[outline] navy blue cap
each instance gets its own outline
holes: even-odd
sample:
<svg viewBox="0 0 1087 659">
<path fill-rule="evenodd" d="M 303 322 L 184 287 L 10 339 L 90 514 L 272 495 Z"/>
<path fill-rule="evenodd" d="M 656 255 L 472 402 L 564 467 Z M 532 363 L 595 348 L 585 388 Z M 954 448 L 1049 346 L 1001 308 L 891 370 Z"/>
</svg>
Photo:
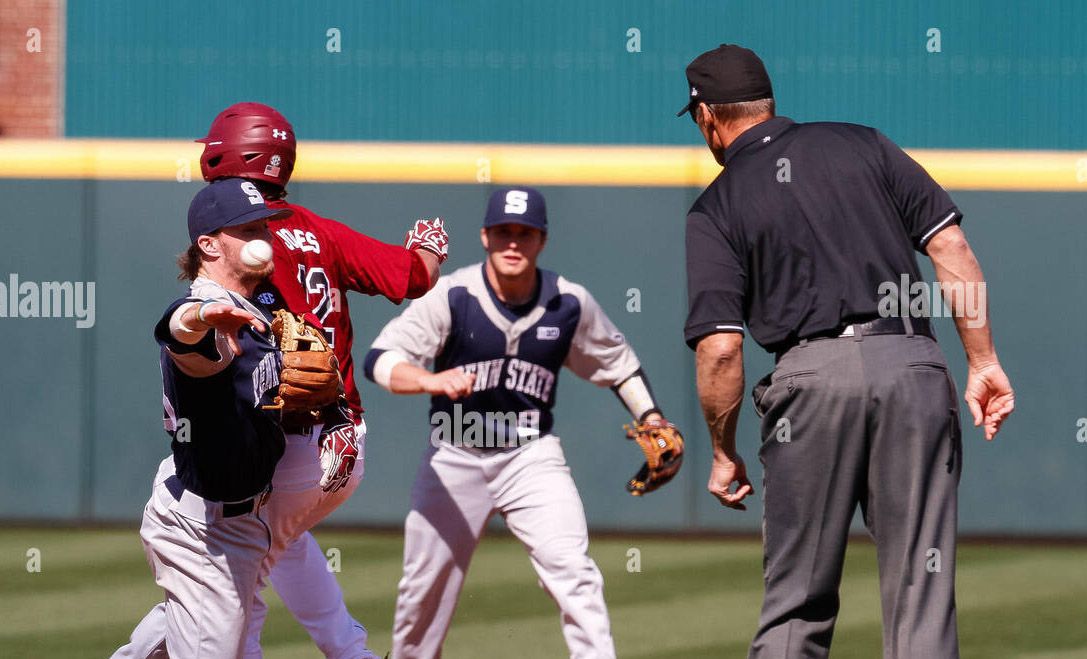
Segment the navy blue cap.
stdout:
<svg viewBox="0 0 1087 659">
<path fill-rule="evenodd" d="M 188 229 L 191 242 L 195 244 L 199 235 L 208 235 L 226 227 L 240 225 L 263 219 L 278 219 L 292 215 L 291 209 L 274 209 L 266 207 L 263 197 L 253 182 L 241 178 L 227 178 L 214 181 L 199 191 L 191 202 L 188 213 Z"/>
<path fill-rule="evenodd" d="M 497 190 L 490 196 L 483 226 L 487 228 L 503 224 L 520 224 L 538 229 L 543 232 L 547 233 L 547 217 L 545 201 L 541 193 L 533 188 L 523 187 L 503 188 Z"/>
</svg>

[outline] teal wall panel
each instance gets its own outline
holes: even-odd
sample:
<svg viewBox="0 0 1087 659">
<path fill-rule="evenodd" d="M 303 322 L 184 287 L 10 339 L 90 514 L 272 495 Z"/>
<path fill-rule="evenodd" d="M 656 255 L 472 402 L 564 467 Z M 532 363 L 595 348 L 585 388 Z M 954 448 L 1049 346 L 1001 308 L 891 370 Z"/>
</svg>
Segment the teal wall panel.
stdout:
<svg viewBox="0 0 1087 659">
<path fill-rule="evenodd" d="M 78 329 L 74 318 L 14 318 L 9 303 L 0 321 L 0 341 L 5 353 L 0 403 L 0 518 L 77 518 L 87 511 L 84 497 L 88 472 L 84 467 L 90 436 L 88 425 L 89 403 L 86 397 L 89 383 L 91 329 Z M 20 283 L 85 282 L 90 279 L 85 248 L 88 240 L 84 223 L 84 200 L 89 186 L 79 182 L 4 181 L 0 187 L 7 196 L 0 212 L 3 239 L 0 243 L 0 280 L 7 295 L 13 274 Z"/>
<path fill-rule="evenodd" d="M 97 258 L 95 272 L 100 291 L 99 319 L 94 332 L 94 385 L 88 394 L 93 397 L 93 444 L 91 469 L 93 510 L 96 517 L 131 517 L 133 500 L 147 499 L 157 463 L 169 453 L 168 438 L 162 427 L 162 389 L 157 346 L 151 331 L 168 303 L 185 294 L 186 284 L 178 280 L 174 257 L 187 246 L 186 212 L 192 197 L 203 183 L 145 185 L 113 182 L 97 184 L 92 207 Z"/>
<path fill-rule="evenodd" d="M 70 319 L 0 319 L 0 342 L 11 347 L 0 413 L 0 518 L 137 520 L 147 496 L 155 465 L 169 450 L 161 425 L 161 386 L 151 329 L 165 305 L 180 293 L 173 257 L 186 245 L 184 214 L 198 183 L 0 181 L 6 237 L 0 244 L 1 275 L 15 272 L 24 280 L 93 279 L 98 287 L 95 328 L 77 331 Z M 1017 390 L 1017 410 L 995 442 L 987 444 L 976 430 L 966 429 L 960 524 L 964 532 L 1087 534 L 1087 445 L 1076 441 L 1077 419 L 1087 417 L 1087 344 L 1082 339 L 1087 317 L 1082 194 L 957 192 L 952 194 L 966 214 L 965 228 L 987 274 L 997 348 Z M 681 340 L 685 305 L 682 238 L 683 215 L 698 191 L 683 189 L 544 187 L 553 227 L 541 263 L 587 286 L 634 345 L 667 412 L 687 434 L 690 450 L 682 474 L 666 489 L 640 500 L 629 497 L 622 486 L 640 463 L 638 450 L 621 436 L 624 412 L 613 395 L 564 372 L 558 392 L 556 433 L 560 435 L 591 524 L 598 529 L 688 529 L 757 531 L 762 518 L 758 496 L 745 514 L 722 509 L 705 490 L 711 452 L 694 391 L 693 356 Z M 292 189 L 292 199 L 384 240 L 398 241 L 412 218 L 441 213 L 452 230 L 452 254 L 446 270 L 481 260 L 478 227 L 490 186 L 302 184 Z M 423 397 L 396 397 L 364 380 L 362 390 L 369 428 L 365 479 L 358 493 L 331 518 L 342 523 L 399 524 L 408 508 L 410 485 L 426 442 L 427 402 Z M 351 309 L 358 336 L 354 356 L 361 361 L 378 330 L 400 309 L 383 299 L 352 296 Z M 737 441 L 759 492 L 758 422 L 746 397 Z M 950 320 L 940 319 L 936 327 L 962 394 L 966 366 Z M 773 363 L 750 341 L 745 355 L 748 389 Z M 629 289 L 641 291 L 641 312 L 627 311 Z"/>
<path fill-rule="evenodd" d="M 1078 421 L 1087 417 L 1087 343 L 1084 339 L 1087 322 L 1087 264 L 1083 256 L 1087 238 L 1083 196 L 1072 193 L 952 193 L 966 215 L 964 227 L 987 277 L 994 338 L 1003 364 L 1016 389 L 1016 411 L 1002 434 L 988 444 L 962 415 L 966 430 L 960 518 L 962 524 L 978 530 L 1028 532 L 1037 528 L 1066 533 L 1087 527 L 1087 443 L 1076 442 Z M 966 368 L 961 348 L 957 345 L 950 321 L 945 321 L 940 335 L 962 395 Z"/>
<path fill-rule="evenodd" d="M 1087 22 L 1087 4 L 1073 0 L 1049 0 L 1038 3 L 975 0 L 890 3 L 849 1 L 764 3 L 757 0 L 618 0 L 523 3 L 493 0 L 370 2 L 264 0 L 224 3 L 73 0 L 67 3 L 66 133 L 71 136 L 201 137 L 216 112 L 235 101 L 259 100 L 279 107 L 304 139 L 692 144 L 700 139 L 688 121 L 672 117 L 687 98 L 683 67 L 696 55 L 723 42 L 747 44 L 762 55 L 773 78 L 781 113 L 801 121 L 838 120 L 872 124 L 908 147 L 1087 149 L 1087 126 L 1079 117 L 1087 99 L 1087 44 L 1080 35 Z M 940 30 L 941 53 L 928 53 L 926 34 L 931 27 Z M 341 52 L 326 52 L 328 28 L 341 30 Z M 641 52 L 627 52 L 628 29 L 640 29 Z"/>
</svg>

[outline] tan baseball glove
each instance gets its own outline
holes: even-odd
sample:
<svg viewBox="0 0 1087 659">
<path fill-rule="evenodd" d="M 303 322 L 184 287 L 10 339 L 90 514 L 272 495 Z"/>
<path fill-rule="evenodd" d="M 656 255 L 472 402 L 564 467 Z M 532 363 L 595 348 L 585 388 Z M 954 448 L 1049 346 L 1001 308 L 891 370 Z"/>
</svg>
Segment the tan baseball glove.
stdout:
<svg viewBox="0 0 1087 659">
<path fill-rule="evenodd" d="M 303 317 L 284 310 L 277 310 L 270 327 L 282 353 L 282 368 L 279 387 L 273 404 L 265 409 L 279 409 L 286 413 L 309 412 L 316 419 L 320 409 L 334 403 L 344 391 L 343 384 L 338 368 L 338 361 L 321 331 Z"/>
<path fill-rule="evenodd" d="M 636 441 L 645 454 L 646 462 L 625 487 L 632 496 L 639 496 L 657 489 L 671 480 L 678 472 L 683 462 L 684 442 L 683 437 L 675 426 L 662 418 L 641 424 L 636 422 L 624 426 L 627 438 Z"/>
</svg>

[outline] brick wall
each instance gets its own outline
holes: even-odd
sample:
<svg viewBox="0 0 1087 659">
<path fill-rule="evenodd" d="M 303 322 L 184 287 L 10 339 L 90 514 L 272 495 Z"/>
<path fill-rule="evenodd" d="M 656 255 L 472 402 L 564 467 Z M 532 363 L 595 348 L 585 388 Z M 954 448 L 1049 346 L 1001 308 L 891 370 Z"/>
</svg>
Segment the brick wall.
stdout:
<svg viewBox="0 0 1087 659">
<path fill-rule="evenodd" d="M 0 5 L 0 137 L 58 137 L 63 132 L 63 99 L 62 74 L 64 63 L 64 0 L 1 0 Z"/>
</svg>

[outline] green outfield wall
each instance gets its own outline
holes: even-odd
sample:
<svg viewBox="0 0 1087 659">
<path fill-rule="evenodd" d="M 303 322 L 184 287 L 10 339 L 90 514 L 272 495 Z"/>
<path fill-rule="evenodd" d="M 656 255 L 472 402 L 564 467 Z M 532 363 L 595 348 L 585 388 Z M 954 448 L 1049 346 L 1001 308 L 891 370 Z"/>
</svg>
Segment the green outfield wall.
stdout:
<svg viewBox="0 0 1087 659">
<path fill-rule="evenodd" d="M 187 245 L 184 214 L 200 183 L 1 179 L 3 240 L 0 244 L 0 282 L 95 282 L 94 327 L 79 330 L 75 318 L 0 318 L 0 340 L 5 356 L 0 413 L 0 520 L 135 521 L 140 516 L 157 462 L 168 453 L 168 439 L 161 427 L 161 383 L 152 328 L 166 304 L 181 293 L 173 257 Z M 1002 360 L 1017 389 L 1017 410 L 995 442 L 987 443 L 975 429 L 966 430 L 960 525 L 964 532 L 1087 535 L 1087 442 L 1077 441 L 1077 423 L 1087 424 L 1087 326 L 1084 197 L 1082 193 L 1004 192 L 952 192 L 966 216 L 965 228 L 988 276 L 994 333 Z M 705 490 L 711 450 L 695 397 L 692 354 L 681 341 L 685 304 L 682 235 L 685 211 L 698 192 L 691 188 L 575 187 L 545 187 L 553 230 L 541 263 L 588 287 L 634 345 L 667 412 L 688 434 L 689 454 L 680 477 L 664 490 L 642 499 L 629 498 L 622 486 L 640 462 L 638 451 L 622 438 L 623 409 L 612 394 L 563 373 L 558 390 L 557 427 L 592 526 L 597 529 L 716 530 L 758 531 L 762 519 L 758 497 L 746 514 L 722 509 Z M 292 199 L 381 239 L 397 241 L 412 217 L 440 214 L 447 219 L 453 243 L 447 270 L 482 259 L 477 233 L 489 185 L 328 184 L 306 183 L 292 187 Z M 336 522 L 393 525 L 403 521 L 418 457 L 426 445 L 427 401 L 421 397 L 393 397 L 366 381 L 361 387 L 369 426 L 365 479 L 358 493 L 331 518 Z M 362 358 L 376 332 L 398 309 L 383 299 L 355 297 L 351 311 L 357 327 L 356 359 Z M 758 427 L 748 398 L 740 424 L 739 443 L 759 491 Z M 936 325 L 961 391 L 965 378 L 964 360 L 949 319 Z M 772 360 L 749 341 L 746 356 L 748 387 L 772 366 Z M 627 310 L 633 288 L 640 294 L 640 313 Z"/>
<path fill-rule="evenodd" d="M 690 144 L 699 139 L 688 121 L 673 118 L 688 94 L 682 70 L 694 56 L 723 42 L 748 45 L 763 56 L 773 80 L 781 114 L 813 120 L 852 121 L 881 127 L 899 143 L 909 147 L 1087 149 L 1087 40 L 1087 4 L 1076 0 L 973 0 L 904 2 L 712 0 L 553 0 L 546 2 L 404 0 L 400 1 L 266 0 L 172 2 L 68 0 L 64 134 L 77 137 L 201 137 L 215 113 L 240 99 L 274 104 L 292 120 L 300 140 L 337 140 Z"/>
</svg>

